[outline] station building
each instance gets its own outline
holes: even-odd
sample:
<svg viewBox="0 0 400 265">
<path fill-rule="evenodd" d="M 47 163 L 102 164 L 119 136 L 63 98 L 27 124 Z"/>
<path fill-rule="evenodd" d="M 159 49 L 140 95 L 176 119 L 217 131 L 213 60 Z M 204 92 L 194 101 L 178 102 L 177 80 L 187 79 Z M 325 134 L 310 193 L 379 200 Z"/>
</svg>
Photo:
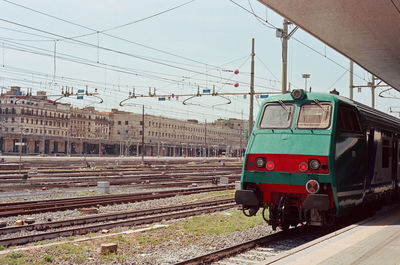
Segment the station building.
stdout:
<svg viewBox="0 0 400 265">
<path fill-rule="evenodd" d="M 11 87 L 10 90 L 0 96 L 0 151 L 5 154 L 18 154 L 20 150 L 24 154 L 81 155 L 142 155 L 142 134 L 144 134 L 144 152 L 146 156 L 217 156 L 221 155 L 236 156 L 242 155 L 247 144 L 244 139 L 247 121 L 235 119 L 220 119 L 211 123 L 201 123 L 194 119 L 186 120 L 181 120 L 151 115 L 145 115 L 112 109 L 111 112 L 99 112 L 93 107 L 77 108 L 70 105 L 57 102 L 48 99 L 45 92 L 37 92 L 38 95 L 22 94 L 20 87 Z M 19 143 L 24 143 L 21 150 Z"/>
</svg>

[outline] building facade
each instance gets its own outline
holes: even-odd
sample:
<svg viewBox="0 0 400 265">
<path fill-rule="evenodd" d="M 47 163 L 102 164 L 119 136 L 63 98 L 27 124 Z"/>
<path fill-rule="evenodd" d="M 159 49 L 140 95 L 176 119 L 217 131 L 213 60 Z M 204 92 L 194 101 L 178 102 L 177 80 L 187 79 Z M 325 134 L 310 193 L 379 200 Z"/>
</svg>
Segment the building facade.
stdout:
<svg viewBox="0 0 400 265">
<path fill-rule="evenodd" d="M 143 149 L 146 156 L 217 156 L 222 155 L 237 156 L 243 153 L 246 145 L 243 135 L 244 128 L 248 125 L 246 121 L 235 119 L 224 120 L 220 119 L 211 123 L 200 123 L 196 120 L 181 120 L 151 115 L 143 115 L 114 109 L 110 112 L 100 112 L 91 107 L 80 109 L 67 104 L 58 103 L 48 99 L 45 92 L 39 92 L 34 96 L 27 94 L 23 95 L 19 87 L 11 87 L 10 90 L 0 96 L 0 144 L 2 153 L 15 154 L 20 152 L 28 154 L 83 155 L 141 155 Z M 17 144 L 22 141 L 23 145 Z M 142 144 L 142 133 L 144 137 Z"/>
</svg>

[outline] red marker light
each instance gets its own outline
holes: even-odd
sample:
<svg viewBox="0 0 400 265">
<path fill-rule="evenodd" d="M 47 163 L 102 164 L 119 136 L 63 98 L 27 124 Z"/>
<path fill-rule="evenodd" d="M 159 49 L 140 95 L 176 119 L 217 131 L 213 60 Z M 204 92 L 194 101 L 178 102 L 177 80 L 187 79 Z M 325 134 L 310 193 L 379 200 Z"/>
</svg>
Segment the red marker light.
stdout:
<svg viewBox="0 0 400 265">
<path fill-rule="evenodd" d="M 268 161 L 266 165 L 266 169 L 269 170 L 273 170 L 275 167 L 274 163 L 272 161 Z"/>
<path fill-rule="evenodd" d="M 300 162 L 299 169 L 299 170 L 304 172 L 305 171 L 309 168 L 308 167 L 307 163 L 303 162 L 301 164 Z"/>
<path fill-rule="evenodd" d="M 173 92 L 171 96 L 173 99 L 175 95 L 174 94 Z"/>
<path fill-rule="evenodd" d="M 235 88 L 239 87 L 239 83 L 235 83 L 234 86 Z"/>
<path fill-rule="evenodd" d="M 239 70 L 237 68 L 234 72 L 235 75 L 236 73 L 236 76 L 239 72 Z"/>
</svg>

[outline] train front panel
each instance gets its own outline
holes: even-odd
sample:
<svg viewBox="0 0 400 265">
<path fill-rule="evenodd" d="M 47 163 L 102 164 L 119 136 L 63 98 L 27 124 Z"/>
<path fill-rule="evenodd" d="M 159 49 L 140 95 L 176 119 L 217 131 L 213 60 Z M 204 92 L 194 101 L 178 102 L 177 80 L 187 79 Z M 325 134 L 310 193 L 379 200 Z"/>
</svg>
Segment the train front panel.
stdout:
<svg viewBox="0 0 400 265">
<path fill-rule="evenodd" d="M 289 94 L 271 97 L 264 102 L 259 113 L 246 150 L 241 181 L 241 190 L 236 191 L 235 198 L 237 203 L 242 204 L 244 213 L 248 216 L 254 215 L 262 207 L 264 218 L 274 229 L 279 226 L 284 229 L 302 223 L 307 223 L 317 225 L 329 225 L 333 223 L 338 210 L 337 206 L 334 152 L 336 109 L 338 101 L 336 97 L 326 94 L 306 93 L 302 90 L 296 90 Z"/>
</svg>

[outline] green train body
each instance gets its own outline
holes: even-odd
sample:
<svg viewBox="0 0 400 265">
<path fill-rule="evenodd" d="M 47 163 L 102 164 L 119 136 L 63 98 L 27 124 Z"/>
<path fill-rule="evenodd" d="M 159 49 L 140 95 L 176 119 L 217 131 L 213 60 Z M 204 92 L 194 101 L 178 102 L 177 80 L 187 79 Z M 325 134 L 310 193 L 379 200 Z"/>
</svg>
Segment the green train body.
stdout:
<svg viewBox="0 0 400 265">
<path fill-rule="evenodd" d="M 237 203 L 242 204 L 244 213 L 248 216 L 254 215 L 262 207 L 264 219 L 275 228 L 279 226 L 284 229 L 298 224 L 325 225 L 332 225 L 338 217 L 350 215 L 356 209 L 368 210 L 377 208 L 383 201 L 398 195 L 400 174 L 400 120 L 389 115 L 348 99 L 333 94 L 307 93 L 302 90 L 295 90 L 290 94 L 271 96 L 263 102 L 248 144 L 246 151 L 241 179 L 241 189 L 236 191 L 235 198 Z"/>
</svg>

